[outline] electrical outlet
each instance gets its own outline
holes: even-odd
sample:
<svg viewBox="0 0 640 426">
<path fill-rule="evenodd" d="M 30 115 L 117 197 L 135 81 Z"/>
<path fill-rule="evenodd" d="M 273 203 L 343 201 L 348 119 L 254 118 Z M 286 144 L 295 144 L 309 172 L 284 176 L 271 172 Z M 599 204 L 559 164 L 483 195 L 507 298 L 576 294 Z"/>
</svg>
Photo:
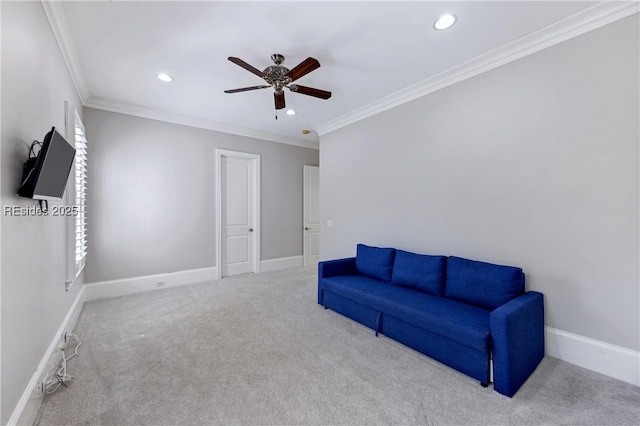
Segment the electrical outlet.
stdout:
<svg viewBox="0 0 640 426">
<path fill-rule="evenodd" d="M 46 392 L 46 384 L 48 380 L 49 375 L 47 374 L 46 373 L 43 379 L 40 384 L 39 388 L 40 392 L 44 395 Z"/>
<path fill-rule="evenodd" d="M 58 346 L 58 347 L 60 350 L 64 350 L 66 347 L 69 337 L 69 332 L 65 330 L 62 334 L 61 337 L 62 338 L 61 342 Z"/>
<path fill-rule="evenodd" d="M 165 281 L 158 281 L 156 284 L 157 287 L 165 286 Z"/>
</svg>

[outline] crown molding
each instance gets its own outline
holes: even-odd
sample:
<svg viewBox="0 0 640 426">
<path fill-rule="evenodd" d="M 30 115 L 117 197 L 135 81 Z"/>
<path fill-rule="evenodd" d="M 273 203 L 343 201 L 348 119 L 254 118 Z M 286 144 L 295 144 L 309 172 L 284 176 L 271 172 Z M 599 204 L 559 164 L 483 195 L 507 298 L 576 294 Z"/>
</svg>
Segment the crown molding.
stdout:
<svg viewBox="0 0 640 426">
<path fill-rule="evenodd" d="M 193 127 L 269 141 L 318 150 L 319 146 L 318 142 L 297 139 L 275 134 L 237 126 L 216 122 L 209 120 L 171 112 L 103 98 L 92 96 L 84 102 L 84 106 L 93 108 L 145 118 Z"/>
<path fill-rule="evenodd" d="M 516 60 L 639 12 L 640 3 L 633 1 L 622 2 L 614 1 L 603 1 L 589 8 L 521 38 L 435 75 L 387 96 L 313 128 L 319 135 L 323 135 L 470 78 Z M 208 120 L 91 96 L 82 72 L 76 51 L 74 39 L 69 26 L 63 2 L 40 0 L 78 95 L 83 105 L 90 107 L 222 132 L 315 149 L 319 149 L 318 142 L 298 139 L 216 122 Z"/>
<path fill-rule="evenodd" d="M 337 118 L 313 128 L 320 136 L 406 103 L 516 60 L 619 20 L 640 12 L 640 2 L 616 2 L 603 1 L 591 7 L 548 26 L 472 59 L 398 91 L 352 111 Z"/>
<path fill-rule="evenodd" d="M 72 80 L 77 93 L 83 106 L 163 121 L 221 132 L 318 150 L 319 146 L 318 142 L 293 138 L 227 124 L 215 122 L 208 120 L 118 101 L 92 96 L 81 71 L 81 67 L 75 47 L 75 41 L 70 29 L 63 2 L 59 1 L 50 1 L 40 0 Z"/>
<path fill-rule="evenodd" d="M 43 8 L 66 65 L 79 98 L 83 105 L 89 96 L 88 87 L 81 71 L 81 68 L 75 48 L 75 43 L 68 22 L 63 2 L 57 1 L 47 1 L 41 0 L 41 4 Z"/>
</svg>

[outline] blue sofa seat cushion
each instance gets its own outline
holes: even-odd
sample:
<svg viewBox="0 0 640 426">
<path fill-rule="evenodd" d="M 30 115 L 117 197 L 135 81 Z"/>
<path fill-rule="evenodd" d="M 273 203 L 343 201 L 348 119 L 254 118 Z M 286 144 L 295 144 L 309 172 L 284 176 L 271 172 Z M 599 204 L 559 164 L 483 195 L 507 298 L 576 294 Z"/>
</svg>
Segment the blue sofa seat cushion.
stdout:
<svg viewBox="0 0 640 426">
<path fill-rule="evenodd" d="M 378 280 L 356 275 L 326 278 L 322 280 L 323 289 L 364 305 L 426 330 L 483 352 L 488 352 L 490 343 L 489 317 L 490 311 L 442 297 L 425 294 L 401 287 L 387 284 Z"/>
<path fill-rule="evenodd" d="M 395 258 L 393 267 L 391 283 L 403 287 L 439 296 L 444 296 L 444 290 L 446 266 L 446 257 L 417 254 L 401 250 L 396 250 Z"/>
<path fill-rule="evenodd" d="M 393 248 L 385 248 L 373 247 L 362 244 L 357 244 L 356 265 L 356 271 L 368 277 L 389 282 L 391 279 L 394 260 L 396 250 Z"/>
<path fill-rule="evenodd" d="M 446 277 L 446 297 L 481 307 L 485 309 L 493 310 L 506 303 L 524 292 L 524 274 L 521 268 L 491 264 L 452 256 L 448 258 Z"/>
</svg>

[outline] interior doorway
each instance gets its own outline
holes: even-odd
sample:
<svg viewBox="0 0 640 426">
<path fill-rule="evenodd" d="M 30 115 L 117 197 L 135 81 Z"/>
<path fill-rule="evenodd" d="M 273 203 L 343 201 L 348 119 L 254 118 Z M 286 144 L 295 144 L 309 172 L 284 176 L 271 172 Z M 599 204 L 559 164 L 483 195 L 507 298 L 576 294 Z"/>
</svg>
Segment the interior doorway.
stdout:
<svg viewBox="0 0 640 426">
<path fill-rule="evenodd" d="M 319 167 L 305 165 L 303 168 L 303 184 L 304 188 L 303 193 L 303 263 L 305 266 L 317 264 L 319 259 L 320 233 L 319 191 Z"/>
<path fill-rule="evenodd" d="M 260 156 L 256 154 L 216 149 L 216 266 L 218 278 L 234 275 L 259 272 L 260 244 Z"/>
</svg>

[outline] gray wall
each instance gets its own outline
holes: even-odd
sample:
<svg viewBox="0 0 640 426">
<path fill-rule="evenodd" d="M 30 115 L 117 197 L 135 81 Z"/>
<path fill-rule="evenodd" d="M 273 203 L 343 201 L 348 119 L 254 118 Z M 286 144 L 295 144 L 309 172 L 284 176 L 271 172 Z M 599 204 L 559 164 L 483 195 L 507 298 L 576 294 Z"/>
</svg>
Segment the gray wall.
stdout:
<svg viewBox="0 0 640 426">
<path fill-rule="evenodd" d="M 321 259 L 354 255 L 356 242 L 402 248 L 423 253 L 457 255 L 491 262 L 522 266 L 527 274 L 527 288 L 545 293 L 546 325 L 635 350 L 639 350 L 639 86 L 638 14 L 636 15 L 320 137 L 322 220 L 333 219 L 333 228 L 322 228 Z"/>
<path fill-rule="evenodd" d="M 9 217 L 2 214 L 1 319 L 1 376 L 2 410 L 1 423 L 5 425 L 76 296 L 82 284 L 82 278 L 69 292 L 65 292 L 65 269 L 66 219 L 62 217 Z M 37 205 L 34 201 L 18 197 L 16 193 L 21 179 L 22 165 L 28 155 L 28 148 L 34 139 L 41 140 L 53 124 L 64 133 L 65 125 L 64 101 L 68 100 L 77 107 L 80 103 L 47 20 L 40 2 L 3 2 L 1 26 L 2 98 L 1 169 L 2 179 L 1 194 L 3 207 L 16 205 L 27 207 Z M 62 202 L 49 202 L 51 207 Z"/>
<path fill-rule="evenodd" d="M 84 120 L 89 142 L 89 249 L 87 261 L 86 282 L 94 282 L 215 266 L 215 148 L 261 154 L 261 260 L 302 255 L 302 190 L 303 165 L 318 165 L 318 150 L 309 149 L 88 108 L 84 109 Z"/>
</svg>

